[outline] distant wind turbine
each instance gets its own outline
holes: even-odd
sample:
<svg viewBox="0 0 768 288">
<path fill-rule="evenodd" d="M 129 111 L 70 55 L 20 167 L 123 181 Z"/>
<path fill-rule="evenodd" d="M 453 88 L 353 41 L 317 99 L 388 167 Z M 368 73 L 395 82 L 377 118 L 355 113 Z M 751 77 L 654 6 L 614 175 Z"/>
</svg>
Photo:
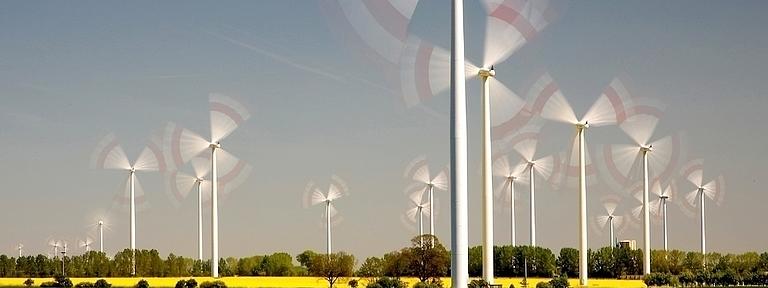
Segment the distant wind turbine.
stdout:
<svg viewBox="0 0 768 288">
<path fill-rule="evenodd" d="M 441 171 L 435 175 L 430 174 L 429 165 L 425 156 L 420 156 L 416 158 L 406 167 L 404 177 L 414 180 L 423 185 L 423 192 L 427 193 L 428 197 L 426 201 L 429 203 L 428 211 L 434 211 L 435 198 L 434 195 L 435 190 L 444 191 L 448 189 L 448 180 L 446 171 Z M 429 213 L 429 234 L 435 236 L 435 228 L 434 213 Z"/>
<path fill-rule="evenodd" d="M 516 230 L 515 207 L 515 202 L 517 195 L 515 192 L 515 183 L 527 183 L 527 179 L 523 175 L 528 163 L 522 162 L 516 165 L 511 164 L 507 155 L 497 158 L 494 162 L 493 171 L 496 176 L 504 179 L 500 185 L 496 188 L 497 198 L 502 198 L 505 203 L 509 203 L 510 207 L 510 217 L 511 245 L 516 247 Z"/>
<path fill-rule="evenodd" d="M 598 225 L 600 229 L 604 229 L 607 223 L 609 230 L 609 247 L 615 247 L 618 243 L 616 232 L 618 226 L 622 226 L 624 217 L 616 214 L 616 209 L 619 203 L 618 197 L 614 196 L 610 196 L 605 198 L 601 201 L 602 205 L 605 210 L 605 214 L 601 214 L 595 218 Z"/>
<path fill-rule="evenodd" d="M 704 184 L 703 162 L 700 158 L 689 162 L 683 166 L 682 173 L 683 177 L 695 186 L 696 189 L 690 192 L 686 195 L 686 199 L 690 205 L 695 207 L 697 205 L 696 200 L 699 200 L 698 205 L 700 209 L 700 213 L 701 251 L 702 255 L 706 255 L 706 228 L 705 219 L 706 221 L 705 206 L 706 198 L 713 200 L 716 205 L 721 205 L 724 198 L 724 191 L 725 182 L 723 176 L 719 176 Z"/>
<path fill-rule="evenodd" d="M 168 183 L 169 187 L 167 190 L 172 201 L 176 206 L 180 205 L 181 201 L 188 196 L 193 189 L 196 190 L 197 198 L 197 224 L 198 260 L 203 260 L 203 202 L 211 199 L 210 195 L 211 179 L 206 180 L 210 171 L 209 159 L 202 157 L 194 157 L 190 162 L 194 172 L 193 175 L 178 171 L 171 172 L 168 178 Z"/>
<path fill-rule="evenodd" d="M 79 247 L 84 248 L 85 253 L 90 251 L 90 247 L 93 242 L 93 241 L 90 237 L 86 237 L 84 240 L 80 240 L 79 243 Z"/>
<path fill-rule="evenodd" d="M 155 141 L 150 141 L 147 147 L 145 147 L 136 160 L 132 164 L 128 159 L 124 151 L 117 141 L 114 134 L 110 133 L 103 138 L 98 144 L 92 159 L 92 166 L 96 168 L 122 170 L 128 172 L 128 185 L 130 209 L 130 248 L 135 254 L 136 246 L 136 218 L 136 189 L 139 185 L 135 175 L 136 171 L 161 171 L 165 169 L 164 159 L 159 146 Z M 132 270 L 132 275 L 135 275 L 135 257 L 133 257 Z"/>
<path fill-rule="evenodd" d="M 325 210 L 324 214 L 326 222 L 325 221 L 326 233 L 326 254 L 330 255 L 332 252 L 332 236 L 331 232 L 332 220 L 338 213 L 332 202 L 348 194 L 348 189 L 346 184 L 339 176 L 333 176 L 327 192 L 322 192 L 312 181 L 306 186 L 305 195 L 305 207 L 312 206 L 320 204 L 324 204 Z"/>
</svg>

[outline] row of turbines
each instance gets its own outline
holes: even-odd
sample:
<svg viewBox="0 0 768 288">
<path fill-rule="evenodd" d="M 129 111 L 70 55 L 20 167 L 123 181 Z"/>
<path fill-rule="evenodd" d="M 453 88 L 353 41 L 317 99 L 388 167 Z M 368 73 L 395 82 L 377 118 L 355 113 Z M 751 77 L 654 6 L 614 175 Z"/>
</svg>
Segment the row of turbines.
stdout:
<svg viewBox="0 0 768 288">
<path fill-rule="evenodd" d="M 482 67 L 472 64 L 464 56 L 464 0 L 451 0 L 451 46 L 449 50 L 442 49 L 409 32 L 409 24 L 419 2 L 390 0 L 374 2 L 337 0 L 326 3 L 328 11 L 346 20 L 337 30 L 347 30 L 373 52 L 371 59 L 384 70 L 399 74 L 399 79 L 392 82 L 401 87 L 401 94 L 407 106 L 429 110 L 428 103 L 435 96 L 449 89 L 450 99 L 450 160 L 448 186 L 451 192 L 452 287 L 466 287 L 468 279 L 467 164 L 466 80 L 475 77 L 479 78 L 482 127 L 481 153 L 483 273 L 483 279 L 493 284 L 493 261 L 491 252 L 493 243 L 493 174 L 500 176 L 503 180 L 500 186 L 508 191 L 506 198 L 512 203 L 512 244 L 515 245 L 514 210 L 515 184 L 526 182 L 530 188 L 530 225 L 531 245 L 536 245 L 535 192 L 537 175 L 551 183 L 558 179 L 575 180 L 579 196 L 578 207 L 580 285 L 587 285 L 587 188 L 594 183 L 597 167 L 589 157 L 586 142 L 586 131 L 617 124 L 635 143 L 628 147 L 607 146 L 599 151 L 609 156 L 603 160 L 617 191 L 640 190 L 625 193 L 636 197 L 642 205 L 632 210 L 632 216 L 642 219 L 644 261 L 643 272 L 650 272 L 650 210 L 661 210 L 663 221 L 664 245 L 667 249 L 667 203 L 671 196 L 674 176 L 679 174 L 697 188 L 685 197 L 689 205 L 700 207 L 702 253 L 706 253 L 704 207 L 706 198 L 722 202 L 724 180 L 720 177 L 705 183 L 700 159 L 685 165 L 681 172 L 673 171 L 676 166 L 668 161 L 664 171 L 659 170 L 657 158 L 669 160 L 672 146 L 668 137 L 650 141 L 658 120 L 648 116 L 641 100 L 624 97 L 618 93 L 624 85 L 615 80 L 582 117 L 578 117 L 555 83 L 546 75 L 534 85 L 537 91 L 525 102 L 497 79 L 496 68 L 554 20 L 554 5 L 548 1 L 504 0 L 480 0 L 486 12 Z M 570 125 L 575 131 L 573 145 L 564 158 L 537 155 L 536 144 L 517 145 L 514 149 L 522 160 L 522 165 L 512 165 L 509 160 L 494 160 L 492 140 L 522 135 L 538 118 Z M 429 199 L 423 200 L 424 189 L 409 194 L 410 209 L 406 213 L 406 218 L 419 222 L 420 234 L 424 233 L 421 217 L 425 212 L 430 218 L 430 227 L 434 217 L 432 189 L 433 177 L 412 177 L 429 188 Z M 610 244 L 615 244 L 614 225 L 630 222 L 615 214 L 619 200 L 604 205 L 607 214 L 594 218 L 600 227 L 610 224 Z M 669 182 L 664 190 L 650 187 L 663 180 Z M 654 204 L 650 203 L 650 189 L 659 196 Z M 630 157 L 615 163 L 613 156 Z M 558 166 L 562 175 L 555 178 Z M 628 175 L 640 174 L 638 179 Z"/>
</svg>

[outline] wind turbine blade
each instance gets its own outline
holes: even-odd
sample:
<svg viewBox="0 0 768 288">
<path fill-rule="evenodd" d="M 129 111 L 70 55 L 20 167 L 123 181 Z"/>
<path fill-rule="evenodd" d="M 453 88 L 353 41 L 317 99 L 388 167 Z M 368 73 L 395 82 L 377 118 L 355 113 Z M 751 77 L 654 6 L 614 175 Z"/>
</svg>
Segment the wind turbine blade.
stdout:
<svg viewBox="0 0 768 288">
<path fill-rule="evenodd" d="M 330 10 L 337 11 L 333 17 L 343 17 L 356 36 L 364 43 L 366 47 L 378 55 L 384 60 L 390 63 L 397 64 L 403 49 L 403 44 L 407 38 L 408 26 L 418 1 L 403 1 L 395 0 L 373 1 L 343 0 L 320 2 Z"/>
<path fill-rule="evenodd" d="M 687 179 L 687 180 L 698 188 L 703 186 L 703 161 L 700 159 L 696 159 L 690 161 L 684 165 L 681 170 L 681 174 L 683 178 Z"/>
<path fill-rule="evenodd" d="M 632 214 L 635 219 L 639 219 L 642 211 L 643 207 L 644 206 L 640 205 L 632 209 Z"/>
<path fill-rule="evenodd" d="M 160 171 L 160 159 L 163 157 L 162 154 L 155 154 L 160 152 L 158 150 L 154 150 L 148 146 L 144 148 L 135 162 L 134 167 L 137 171 Z"/>
<path fill-rule="evenodd" d="M 416 174 L 416 170 L 420 168 L 425 165 L 428 165 L 428 163 L 425 155 L 419 155 L 411 161 L 409 163 L 406 167 L 404 171 L 403 177 L 409 179 L 414 179 L 414 175 Z"/>
<path fill-rule="evenodd" d="M 651 193 L 655 194 L 656 196 L 661 197 L 663 194 L 664 196 L 664 189 L 662 188 L 661 181 L 657 178 L 651 183 L 650 192 Z"/>
<path fill-rule="evenodd" d="M 514 138 L 510 139 L 510 143 L 515 151 L 527 162 L 533 161 L 535 156 L 539 139 L 540 134 L 536 131 L 521 131 L 521 133 L 517 134 Z"/>
<path fill-rule="evenodd" d="M 590 108 L 580 122 L 588 122 L 592 126 L 596 127 L 610 125 L 617 123 L 617 114 L 620 113 L 619 108 L 622 112 L 624 108 L 623 106 L 619 107 L 613 106 L 617 103 L 612 103 L 605 94 L 602 94 Z"/>
<path fill-rule="evenodd" d="M 342 197 L 342 194 L 340 190 L 336 185 L 332 183 L 330 185 L 326 199 L 332 201 Z"/>
<path fill-rule="evenodd" d="M 502 200 L 505 203 L 509 203 L 510 199 L 511 201 L 510 194 L 509 185 L 511 181 L 510 180 L 509 178 L 503 178 L 496 186 L 494 190 L 494 196 L 498 199 Z"/>
<path fill-rule="evenodd" d="M 542 118 L 554 121 L 570 124 L 575 124 L 579 122 L 571 106 L 553 80 L 552 80 L 547 73 L 540 81 L 550 81 L 543 84 L 549 87 L 544 88 L 542 94 L 536 97 L 533 107 L 537 108 L 541 106 L 540 114 Z M 538 83 L 535 85 L 543 85 Z"/>
<path fill-rule="evenodd" d="M 612 144 L 614 145 L 603 145 L 600 149 L 600 163 L 603 168 L 605 174 L 609 175 L 608 179 L 613 181 L 615 186 L 614 189 L 618 189 L 625 187 L 633 181 L 638 180 L 639 167 L 642 160 L 639 147 L 630 145 Z"/>
<path fill-rule="evenodd" d="M 209 172 L 210 172 L 211 166 L 210 154 L 204 154 L 207 156 L 201 156 L 193 157 L 190 162 L 196 177 L 203 179 L 207 177 Z"/>
<path fill-rule="evenodd" d="M 318 189 L 316 189 L 313 193 L 312 191 L 311 203 L 312 205 L 316 205 L 324 202 L 327 200 L 326 196 Z"/>
<path fill-rule="evenodd" d="M 244 182 L 250 173 L 252 167 L 243 160 L 239 159 L 224 149 L 218 149 L 217 152 L 218 165 L 219 181 L 220 188 L 223 188 L 222 192 L 226 195 Z"/>
<path fill-rule="evenodd" d="M 490 97 L 491 113 L 491 122 L 493 127 L 498 126 L 508 121 L 518 114 L 525 104 L 524 100 L 500 81 L 494 77 L 489 77 L 491 89 Z"/>
<path fill-rule="evenodd" d="M 603 216 L 597 216 L 596 219 L 597 223 L 601 229 L 604 228 L 607 223 L 609 219 L 609 216 L 601 215 Z"/>
<path fill-rule="evenodd" d="M 617 227 L 617 231 L 618 229 L 618 228 L 623 226 L 624 222 L 623 223 L 624 217 L 622 216 L 614 216 L 614 226 Z"/>
<path fill-rule="evenodd" d="M 415 36 L 411 35 L 407 40 L 400 63 L 401 70 L 400 75 L 402 94 L 407 107 L 412 107 L 429 101 L 432 97 L 445 91 L 449 88 L 450 63 L 450 55 L 449 51 L 436 46 Z M 480 69 L 469 61 L 465 61 L 465 78 L 476 77 L 479 70 Z"/>
<path fill-rule="evenodd" d="M 127 170 L 131 168 L 129 161 L 123 149 L 118 143 L 114 133 L 110 133 L 103 137 L 96 146 L 94 153 L 91 158 L 91 166 L 94 168 Z"/>
<path fill-rule="evenodd" d="M 408 220 L 409 220 L 412 222 L 416 222 L 418 213 L 418 207 L 413 207 L 407 210 L 406 210 L 405 214 Z"/>
<path fill-rule="evenodd" d="M 627 108 L 634 106 L 631 95 L 626 88 L 622 81 L 615 77 L 608 86 L 604 90 L 602 94 L 585 115 L 585 120 L 589 121 L 590 125 L 602 126 L 621 123 L 625 121 L 627 117 Z"/>
<path fill-rule="evenodd" d="M 174 171 L 168 175 L 168 190 L 167 188 L 169 198 L 175 207 L 179 207 L 182 202 L 189 194 L 192 191 L 196 184 L 197 178 L 185 173 Z"/>
<path fill-rule="evenodd" d="M 635 143 L 638 146 L 647 146 L 660 119 L 653 115 L 643 114 L 638 114 L 630 117 L 623 121 L 619 126 Z"/>
<path fill-rule="evenodd" d="M 604 201 L 603 206 L 605 210 L 608 215 L 613 215 L 617 207 L 617 204 L 619 203 L 613 202 L 605 202 Z"/>
<path fill-rule="evenodd" d="M 688 203 L 689 204 L 694 207 L 696 207 L 697 206 L 696 201 L 698 194 L 698 189 L 693 191 L 692 191 L 685 195 L 687 196 L 685 197 Z"/>
<path fill-rule="evenodd" d="M 659 215 L 660 209 L 661 211 L 661 206 L 662 204 L 661 199 L 657 199 L 653 201 L 652 200 L 650 204 L 649 202 L 650 209 L 650 213 L 653 215 Z"/>
<path fill-rule="evenodd" d="M 167 152 L 168 161 L 166 161 L 172 169 L 178 169 L 191 159 L 210 147 L 210 142 L 199 135 L 189 130 L 180 127 L 174 123 L 168 123 L 165 129 L 164 146 Z"/>
<path fill-rule="evenodd" d="M 535 173 L 539 174 L 546 182 L 550 182 L 550 178 L 554 175 L 554 170 L 556 158 L 551 155 L 535 160 L 534 169 Z"/>
<path fill-rule="evenodd" d="M 334 205 L 330 204 L 332 205 L 329 205 L 330 217 L 333 218 L 338 214 L 338 212 Z"/>
<path fill-rule="evenodd" d="M 431 183 L 431 178 L 428 165 L 424 165 L 414 171 L 413 179 L 417 181 L 422 183 L 427 184 Z"/>
<path fill-rule="evenodd" d="M 482 2 L 488 15 L 486 24 L 485 39 L 485 47 L 483 64 L 485 68 L 502 62 L 526 43 L 530 41 L 553 20 L 554 13 L 550 7 L 550 1 L 508 1 L 486 0 Z"/>
<path fill-rule="evenodd" d="M 211 142 L 216 143 L 226 137 L 236 129 L 240 125 L 250 117 L 248 110 L 239 102 L 227 96 L 221 94 L 213 93 L 209 95 L 210 105 L 211 133 Z"/>
<path fill-rule="evenodd" d="M 721 206 L 724 199 L 724 198 L 726 190 L 725 187 L 725 180 L 723 176 L 721 175 L 716 178 L 713 190 L 714 191 L 714 195 L 713 199 L 714 199 L 716 204 Z"/>
<path fill-rule="evenodd" d="M 409 199 L 412 205 L 417 206 L 421 205 L 424 197 L 424 189 L 420 189 L 422 190 L 418 190 L 409 194 Z"/>
<path fill-rule="evenodd" d="M 506 178 L 507 177 L 511 174 L 512 174 L 512 169 L 507 155 L 503 155 L 505 156 L 498 157 L 493 163 L 492 170 L 494 175 L 497 176 Z"/>
<path fill-rule="evenodd" d="M 432 180 L 433 187 L 437 190 L 442 191 L 448 190 L 449 184 L 448 180 L 447 171 L 443 170 Z"/>
<path fill-rule="evenodd" d="M 652 143 L 654 151 L 649 155 L 649 164 L 655 175 L 662 179 L 670 179 L 676 176 L 678 170 L 677 170 L 683 159 L 684 135 L 681 133 L 673 133 L 673 134 L 655 141 Z"/>
</svg>

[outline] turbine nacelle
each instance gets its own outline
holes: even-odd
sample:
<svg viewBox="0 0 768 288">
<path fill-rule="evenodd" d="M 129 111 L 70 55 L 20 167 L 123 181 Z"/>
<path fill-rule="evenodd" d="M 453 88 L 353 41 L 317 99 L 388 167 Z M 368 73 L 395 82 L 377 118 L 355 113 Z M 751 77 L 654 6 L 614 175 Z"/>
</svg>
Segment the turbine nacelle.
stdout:
<svg viewBox="0 0 768 288">
<path fill-rule="evenodd" d="M 492 65 L 489 69 L 483 68 L 479 69 L 478 74 L 481 78 L 495 77 L 495 73 L 496 74 L 493 66 Z"/>
<path fill-rule="evenodd" d="M 211 143 L 209 144 L 209 148 L 216 149 L 220 149 L 222 147 L 220 143 L 221 142 L 214 142 L 216 143 Z"/>
<path fill-rule="evenodd" d="M 588 121 L 584 121 L 583 123 L 576 123 L 575 125 L 578 130 L 582 130 L 587 129 L 590 127 Z"/>
<path fill-rule="evenodd" d="M 653 150 L 653 145 L 647 145 L 649 146 L 644 146 L 640 147 L 640 151 L 646 153 L 652 152 Z"/>
</svg>

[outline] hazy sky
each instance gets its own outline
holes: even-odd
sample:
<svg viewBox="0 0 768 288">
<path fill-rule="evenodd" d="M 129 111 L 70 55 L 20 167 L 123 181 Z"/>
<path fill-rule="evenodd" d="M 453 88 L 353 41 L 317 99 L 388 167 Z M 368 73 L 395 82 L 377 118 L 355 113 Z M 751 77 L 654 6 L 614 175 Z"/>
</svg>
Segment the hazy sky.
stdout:
<svg viewBox="0 0 768 288">
<path fill-rule="evenodd" d="M 222 143 L 229 152 L 249 162 L 254 168 L 246 182 L 220 203 L 220 256 L 241 256 L 286 251 L 294 255 L 306 249 L 324 250 L 323 207 L 302 208 L 303 187 L 311 180 L 325 186 L 334 174 L 348 181 L 350 195 L 335 202 L 344 220 L 334 227 L 334 249 L 352 252 L 362 258 L 404 247 L 415 233 L 401 224 L 400 217 L 407 207 L 403 171 L 411 160 L 424 153 L 436 169 L 448 164 L 449 132 L 447 93 L 440 94 L 424 108 L 409 109 L 376 69 L 343 32 L 315 1 L 250 1 L 221 3 L 80 1 L 74 2 L 5 1 L 0 4 L 0 209 L 0 253 L 15 255 L 16 243 L 24 243 L 26 253 L 47 253 L 46 242 L 50 237 L 74 243 L 87 235 L 95 236 L 95 216 L 107 213 L 111 229 L 105 233 L 105 246 L 110 255 L 128 246 L 128 213 L 110 207 L 125 178 L 124 172 L 89 169 L 88 161 L 100 137 L 114 131 L 130 158 L 135 158 L 149 137 L 171 120 L 206 136 L 208 129 L 208 93 L 220 92 L 241 100 L 253 116 Z M 497 66 L 498 79 L 520 94 L 528 88 L 524 85 L 544 71 L 549 72 L 581 115 L 615 75 L 625 77 L 634 94 L 657 99 L 667 104 L 667 114 L 660 123 L 657 136 L 680 130 L 686 133 L 685 155 L 705 159 L 707 179 L 722 173 L 728 184 L 723 206 L 708 204 L 708 251 L 736 252 L 768 249 L 768 233 L 763 229 L 768 195 L 765 190 L 768 107 L 768 39 L 765 1 L 580 1 L 561 6 L 557 20 L 507 61 Z M 189 256 L 196 255 L 196 222 L 194 196 L 175 209 L 166 196 L 163 176 L 157 173 L 138 174 L 151 206 L 137 215 L 137 246 Z M 556 191 L 542 184 L 537 189 L 539 245 L 554 249 L 577 246 L 577 199 L 575 189 Z M 480 245 L 479 116 L 478 80 L 468 80 L 470 144 L 470 244 Z M 412 33 L 447 48 L 450 16 L 448 1 L 419 2 L 409 28 Z M 689 218 L 674 204 L 669 205 L 670 248 L 698 250 L 698 218 Z M 466 0 L 467 57 L 479 63 L 485 21 L 482 6 L 475 0 Z M 544 155 L 566 149 L 573 129 L 553 122 L 544 127 Z M 437 237 L 450 242 L 449 193 L 438 191 Z M 613 126 L 589 131 L 590 144 L 626 143 L 629 139 Z M 518 243 L 528 243 L 527 187 L 519 186 Z M 496 208 L 496 244 L 509 243 L 509 209 Z M 612 193 L 598 185 L 590 191 L 590 217 L 601 211 L 599 197 Z M 607 235 L 590 230 L 590 247 L 602 247 L 607 241 Z M 661 248 L 659 225 L 653 224 L 652 247 Z M 630 228 L 618 237 L 640 239 L 640 228 Z M 677 181 L 683 192 L 694 190 L 689 183 Z M 210 254 L 207 234 L 205 255 Z M 210 223 L 206 212 L 206 234 Z"/>
</svg>

